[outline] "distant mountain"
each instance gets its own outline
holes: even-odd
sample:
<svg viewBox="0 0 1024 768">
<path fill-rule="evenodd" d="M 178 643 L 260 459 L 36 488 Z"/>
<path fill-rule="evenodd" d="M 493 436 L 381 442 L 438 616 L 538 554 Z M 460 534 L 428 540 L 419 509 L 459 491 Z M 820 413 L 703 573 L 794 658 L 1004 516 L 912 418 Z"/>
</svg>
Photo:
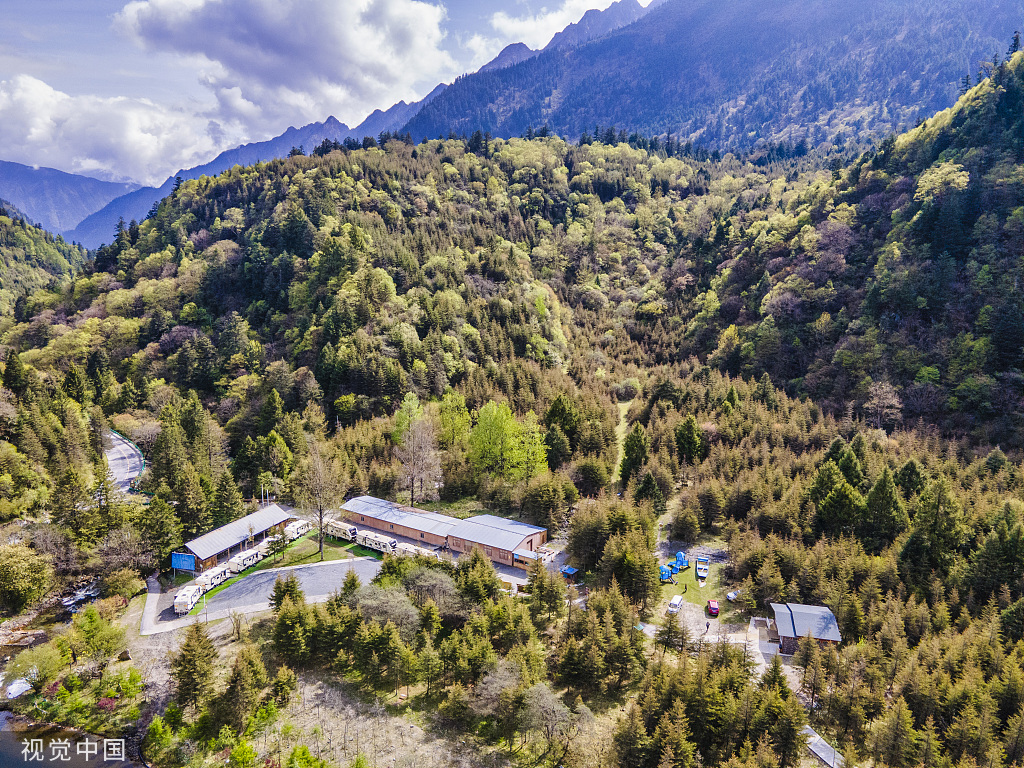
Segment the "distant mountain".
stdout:
<svg viewBox="0 0 1024 768">
<path fill-rule="evenodd" d="M 107 204 L 82 220 L 71 230 L 65 232 L 65 237 L 93 248 L 112 241 L 119 219 L 129 222 L 133 219 L 140 221 L 146 217 L 153 205 L 173 190 L 176 177 L 195 179 L 205 175 L 216 175 L 236 165 L 246 166 L 262 161 L 286 157 L 293 147 L 302 147 L 307 154 L 326 139 L 339 141 L 354 134 L 349 128 L 332 116 L 321 123 L 313 123 L 300 128 L 290 127 L 282 135 L 266 141 L 250 143 L 221 153 L 214 160 L 196 167 L 182 170 L 170 177 L 159 187 L 142 187 L 110 200 Z"/>
<path fill-rule="evenodd" d="M 381 133 L 386 131 L 393 132 L 403 127 L 418 111 L 446 89 L 447 84 L 441 83 L 419 101 L 408 104 L 404 101 L 400 101 L 386 110 L 375 109 L 366 119 L 350 132 L 353 137 L 360 138 L 367 136 L 377 137 Z"/>
<path fill-rule="evenodd" d="M 636 21 L 646 14 L 647 10 L 635 0 L 618 0 L 604 10 L 591 9 L 586 12 L 579 22 L 571 24 L 561 31 L 555 34 L 543 50 L 565 49 L 582 45 Z"/>
<path fill-rule="evenodd" d="M 550 45 L 538 55 L 502 69 L 485 70 L 460 78 L 405 125 L 415 139 L 482 130 L 504 137 L 520 135 L 530 126 L 547 126 L 564 137 L 577 137 L 597 124 L 650 134 L 670 132 L 688 139 L 724 147 L 749 145 L 760 139 L 821 139 L 841 133 L 882 135 L 954 103 L 962 77 L 1005 47 L 1024 14 L 1020 1 L 978 5 L 967 0 L 867 0 L 854 4 L 817 0 L 669 0 L 645 12 L 638 20 L 582 45 Z M 581 21 L 557 37 L 565 41 L 595 27 Z"/>
<path fill-rule="evenodd" d="M 493 59 L 479 69 L 478 72 L 484 72 L 502 69 L 512 66 L 535 56 L 540 52 L 530 48 L 523 43 L 517 42 L 507 46 Z"/>
<path fill-rule="evenodd" d="M 30 222 L 37 223 L 47 230 L 58 232 L 72 228 L 87 216 L 112 200 L 138 187 L 134 184 L 108 182 L 85 176 L 72 174 L 49 168 L 35 168 L 17 163 L 0 161 L 0 196 L 18 208 Z"/>
<path fill-rule="evenodd" d="M 655 0 L 646 9 L 635 0 L 618 0 L 604 10 L 591 9 L 586 12 L 579 22 L 572 23 L 554 35 L 544 48 L 535 50 L 520 42 L 508 45 L 493 59 L 477 71 L 486 72 L 504 69 L 536 56 L 542 51 L 573 48 L 586 43 L 636 21 L 653 8 L 661 4 L 665 0 Z"/>
</svg>

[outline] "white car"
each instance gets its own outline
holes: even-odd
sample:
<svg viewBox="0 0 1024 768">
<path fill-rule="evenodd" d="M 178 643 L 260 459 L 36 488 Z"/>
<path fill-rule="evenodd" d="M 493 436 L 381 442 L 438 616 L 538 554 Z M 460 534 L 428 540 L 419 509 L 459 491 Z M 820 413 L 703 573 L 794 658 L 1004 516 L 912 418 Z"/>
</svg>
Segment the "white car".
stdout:
<svg viewBox="0 0 1024 768">
<path fill-rule="evenodd" d="M 675 595 L 671 600 L 668 606 L 667 612 L 670 614 L 674 614 L 679 612 L 683 599 L 682 595 Z"/>
<path fill-rule="evenodd" d="M 740 594 L 741 590 L 736 590 L 731 592 L 727 593 L 726 597 L 730 602 L 734 602 Z"/>
</svg>

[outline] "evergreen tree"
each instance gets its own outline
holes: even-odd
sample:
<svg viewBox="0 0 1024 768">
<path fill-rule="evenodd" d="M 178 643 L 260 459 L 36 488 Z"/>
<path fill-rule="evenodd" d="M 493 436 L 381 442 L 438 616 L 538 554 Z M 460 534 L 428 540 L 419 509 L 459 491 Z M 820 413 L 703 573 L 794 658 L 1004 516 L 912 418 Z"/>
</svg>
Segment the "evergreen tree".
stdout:
<svg viewBox="0 0 1024 768">
<path fill-rule="evenodd" d="M 650 441 L 643 427 L 638 422 L 633 428 L 626 438 L 623 445 L 623 454 L 620 466 L 620 480 L 624 488 L 628 485 L 630 478 L 646 464 L 649 458 L 650 450 Z"/>
<path fill-rule="evenodd" d="M 217 657 L 216 649 L 207 634 L 203 624 L 193 623 L 186 629 L 184 639 L 178 651 L 170 656 L 170 673 L 176 687 L 176 699 L 183 708 L 192 707 L 198 709 L 208 697 L 212 689 L 214 676 L 214 661 Z"/>
<path fill-rule="evenodd" d="M 148 546 L 153 552 L 158 564 L 165 567 L 169 562 L 170 554 L 182 545 L 182 533 L 181 526 L 173 509 L 162 496 L 154 496 L 149 505 L 143 508 L 139 515 L 136 526 L 141 532 Z"/>
<path fill-rule="evenodd" d="M 213 500 L 210 509 L 212 525 L 217 528 L 243 516 L 245 510 L 243 497 L 229 470 L 225 470 L 218 478 Z"/>
<path fill-rule="evenodd" d="M 873 547 L 878 550 L 890 543 L 909 526 L 909 517 L 889 469 L 885 468 L 867 496 L 866 505 L 866 514 L 862 524 L 861 538 L 872 543 Z"/>
<path fill-rule="evenodd" d="M 283 416 L 284 405 L 281 397 L 276 389 L 271 389 L 270 393 L 266 397 L 260 411 L 257 423 L 257 433 L 261 436 L 266 436 L 272 431 L 276 429 Z"/>
<path fill-rule="evenodd" d="M 693 414 L 689 414 L 675 429 L 675 440 L 678 454 L 681 460 L 685 460 L 689 464 L 694 465 L 698 463 L 701 457 L 701 445 L 702 437 L 700 429 Z"/>
</svg>

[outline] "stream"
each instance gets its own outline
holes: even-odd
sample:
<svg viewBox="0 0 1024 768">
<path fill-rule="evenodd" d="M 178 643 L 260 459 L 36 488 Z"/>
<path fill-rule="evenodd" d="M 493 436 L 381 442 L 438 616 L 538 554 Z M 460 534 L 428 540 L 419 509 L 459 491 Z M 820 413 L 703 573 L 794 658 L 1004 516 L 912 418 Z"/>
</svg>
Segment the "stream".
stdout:
<svg viewBox="0 0 1024 768">
<path fill-rule="evenodd" d="M 4 711 L 0 713 L 0 768 L 13 768 L 45 764 L 62 766 L 66 768 L 139 768 L 138 764 L 125 759 L 125 744 L 120 740 L 105 739 L 62 727 L 33 724 Z"/>
</svg>

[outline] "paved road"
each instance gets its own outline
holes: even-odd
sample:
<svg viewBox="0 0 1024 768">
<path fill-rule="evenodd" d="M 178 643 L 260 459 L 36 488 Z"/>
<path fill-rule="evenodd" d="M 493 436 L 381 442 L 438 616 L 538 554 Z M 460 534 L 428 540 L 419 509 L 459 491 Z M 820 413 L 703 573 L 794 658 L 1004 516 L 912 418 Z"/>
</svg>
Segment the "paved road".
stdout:
<svg viewBox="0 0 1024 768">
<path fill-rule="evenodd" d="M 381 562 L 372 558 L 357 558 L 348 560 L 319 563 L 282 569 L 271 569 L 257 572 L 229 586 L 208 600 L 207 607 L 208 611 L 231 610 L 269 601 L 277 576 L 287 576 L 289 571 L 296 575 L 307 598 L 326 597 L 341 588 L 349 569 L 355 570 L 363 584 L 369 583 L 380 570 Z"/>
<path fill-rule="evenodd" d="M 141 474 L 144 468 L 144 460 L 141 452 L 130 442 L 116 433 L 109 432 L 111 447 L 104 452 L 110 470 L 114 477 L 117 488 L 125 493 L 129 492 L 130 482 L 136 477 Z"/>
<path fill-rule="evenodd" d="M 209 599 L 203 613 L 198 616 L 179 618 L 173 611 L 174 592 L 162 593 L 155 579 L 149 579 L 147 597 L 139 634 L 146 636 L 175 630 L 186 626 L 198 620 L 213 621 L 229 617 L 232 612 L 250 614 L 268 610 L 270 596 L 277 577 L 293 571 L 298 577 L 308 603 L 323 603 L 341 586 L 350 568 L 355 571 L 363 584 L 368 584 L 380 570 L 381 562 L 372 558 L 360 558 L 259 571 L 236 582 Z"/>
</svg>

